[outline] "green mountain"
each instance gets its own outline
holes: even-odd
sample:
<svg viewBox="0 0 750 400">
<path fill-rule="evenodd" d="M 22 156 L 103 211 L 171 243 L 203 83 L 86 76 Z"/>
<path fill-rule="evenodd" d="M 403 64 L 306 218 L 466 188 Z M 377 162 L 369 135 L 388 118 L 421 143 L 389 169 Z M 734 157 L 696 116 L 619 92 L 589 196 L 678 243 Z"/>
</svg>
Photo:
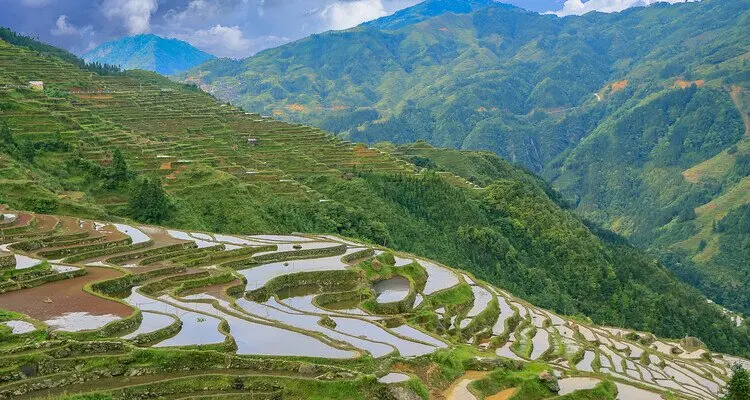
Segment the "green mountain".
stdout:
<svg viewBox="0 0 750 400">
<path fill-rule="evenodd" d="M 527 300 L 567 315 L 584 315 L 599 323 L 650 331 L 668 337 L 697 336 L 717 350 L 744 354 L 750 346 L 748 326 L 737 326 L 716 306 L 708 303 L 698 291 L 681 282 L 657 262 L 613 234 L 583 223 L 541 179 L 498 158 L 492 160 L 495 170 L 480 189 L 453 174 L 424 171 L 398 154 L 340 140 L 319 129 L 282 122 L 238 110 L 191 86 L 182 85 L 147 71 L 127 71 L 122 75 L 103 77 L 49 54 L 37 46 L 19 47 L 0 42 L 0 87 L 4 87 L 2 96 L 0 201 L 16 209 L 103 219 L 129 218 L 183 229 L 233 233 L 302 232 L 334 233 L 407 251 L 462 268 Z M 31 90 L 25 85 L 32 80 L 45 81 L 45 91 Z M 482 158 L 470 158 L 470 163 L 480 165 Z"/>
<path fill-rule="evenodd" d="M 85 61 L 119 66 L 124 69 L 138 69 L 154 71 L 164 75 L 170 75 L 187 70 L 215 57 L 200 50 L 181 40 L 164 38 L 149 34 L 142 34 L 118 39 L 101 44 L 83 56 Z"/>
<path fill-rule="evenodd" d="M 408 143 L 423 139 L 436 146 L 491 151 L 544 176 L 582 216 L 627 237 L 631 242 L 655 252 L 671 269 L 716 301 L 741 312 L 750 313 L 750 250 L 745 227 L 721 230 L 730 222 L 727 216 L 746 215 L 748 198 L 748 114 L 750 79 L 748 61 L 750 1 L 707 1 L 671 5 L 660 4 L 609 14 L 594 13 L 566 18 L 544 15 L 497 3 L 461 12 L 429 12 L 429 3 L 347 31 L 319 34 L 239 61 L 213 60 L 183 76 L 199 80 L 212 94 L 249 110 L 321 127 L 354 141 Z"/>
<path fill-rule="evenodd" d="M 427 0 L 416 5 L 396 12 L 394 14 L 364 23 L 363 26 L 367 26 L 390 30 L 397 29 L 424 21 L 433 17 L 448 13 L 459 14 L 468 14 L 479 9 L 496 4 L 495 0 Z"/>
</svg>

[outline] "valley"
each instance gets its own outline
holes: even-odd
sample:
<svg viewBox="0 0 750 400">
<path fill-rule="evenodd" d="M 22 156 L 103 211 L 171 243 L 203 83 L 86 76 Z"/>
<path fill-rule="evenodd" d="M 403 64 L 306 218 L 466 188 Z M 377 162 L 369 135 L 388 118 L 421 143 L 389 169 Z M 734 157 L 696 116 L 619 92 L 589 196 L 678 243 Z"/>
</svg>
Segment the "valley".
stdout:
<svg viewBox="0 0 750 400">
<path fill-rule="evenodd" d="M 673 273 L 715 301 L 741 314 L 750 311 L 748 279 L 748 227 L 723 232 L 713 229 L 728 215 L 746 215 L 748 208 L 748 80 L 748 1 L 704 1 L 633 8 L 619 13 L 592 13 L 562 18 L 534 13 L 507 4 L 468 0 L 460 3 L 429 1 L 349 30 L 322 33 L 239 60 L 213 60 L 175 77 L 181 81 L 198 82 L 205 90 L 237 106 L 292 122 L 309 124 L 337 133 L 341 138 L 375 145 L 386 141 L 400 146 L 423 140 L 438 148 L 488 150 L 545 178 L 582 217 L 617 233 L 639 247 L 657 256 Z M 443 171 L 456 172 L 449 164 Z"/>
</svg>

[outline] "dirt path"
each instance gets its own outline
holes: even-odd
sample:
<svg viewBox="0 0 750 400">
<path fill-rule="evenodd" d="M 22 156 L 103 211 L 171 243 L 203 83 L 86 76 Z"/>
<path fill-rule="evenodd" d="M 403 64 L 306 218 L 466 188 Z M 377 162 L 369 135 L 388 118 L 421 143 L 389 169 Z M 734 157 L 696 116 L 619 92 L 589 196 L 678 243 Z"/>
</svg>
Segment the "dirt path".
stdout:
<svg viewBox="0 0 750 400">
<path fill-rule="evenodd" d="M 464 375 L 459 378 L 448 388 L 443 393 L 445 400 L 476 400 L 476 397 L 469 391 L 468 386 L 472 381 L 480 379 L 487 375 L 489 372 L 481 371 L 467 371 Z"/>
<path fill-rule="evenodd" d="M 518 388 L 511 388 L 503 390 L 502 391 L 494 395 L 485 398 L 485 400 L 506 400 L 513 396 L 516 392 Z"/>
<path fill-rule="evenodd" d="M 37 287 L 9 292 L 0 295 L 0 308 L 25 314 L 35 319 L 44 321 L 72 312 L 87 312 L 93 315 L 103 315 L 110 314 L 122 317 L 128 317 L 133 311 L 128 306 L 87 293 L 82 289 L 87 283 L 115 278 L 123 275 L 119 271 L 109 268 L 103 268 L 87 267 L 87 274 L 83 276 L 45 284 Z"/>
<path fill-rule="evenodd" d="M 750 116 L 747 110 L 743 110 L 741 97 L 743 93 L 743 88 L 739 86 L 733 85 L 730 92 L 730 97 L 740 113 L 745 126 L 745 135 L 750 137 Z"/>
</svg>

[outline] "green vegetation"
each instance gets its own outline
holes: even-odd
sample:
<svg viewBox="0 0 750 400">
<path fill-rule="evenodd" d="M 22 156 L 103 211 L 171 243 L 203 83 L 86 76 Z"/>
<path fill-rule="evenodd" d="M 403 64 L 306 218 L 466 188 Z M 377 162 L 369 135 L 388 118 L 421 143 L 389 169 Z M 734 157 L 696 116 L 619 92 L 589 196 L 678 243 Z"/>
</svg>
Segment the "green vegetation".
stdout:
<svg viewBox="0 0 750 400">
<path fill-rule="evenodd" d="M 387 141 L 402 145 L 423 139 L 439 147 L 488 150 L 544 176 L 584 218 L 613 230 L 641 248 L 652 250 L 670 270 L 717 302 L 739 312 L 750 313 L 747 236 L 713 231 L 713 225 L 734 209 L 750 203 L 750 140 L 750 98 L 748 0 L 731 1 L 710 0 L 674 5 L 661 4 L 609 14 L 596 13 L 562 18 L 528 12 L 505 4 L 486 2 L 429 2 L 350 30 L 317 35 L 241 60 L 213 60 L 183 75 L 208 85 L 216 95 L 246 109 L 331 130 L 348 139 L 372 143 Z M 476 184 L 489 185 L 500 170 L 489 155 L 405 148 L 399 150 L 415 166 L 451 171 Z"/>
<path fill-rule="evenodd" d="M 170 212 L 171 207 L 160 182 L 147 178 L 143 178 L 134 184 L 129 205 L 129 215 L 136 220 L 141 222 L 158 224 L 166 220 Z"/>
<path fill-rule="evenodd" d="M 727 393 L 724 399 L 729 400 L 746 400 L 750 399 L 750 376 L 746 370 L 740 365 L 735 365 L 732 370 L 732 376 L 727 386 Z"/>
<path fill-rule="evenodd" d="M 326 232 L 352 237 L 406 251 L 464 269 L 531 302 L 568 315 L 585 314 L 595 322 L 652 331 L 666 337 L 696 336 L 718 351 L 746 353 L 750 346 L 748 326 L 736 327 L 714 306 L 706 303 L 697 291 L 679 282 L 657 262 L 594 225 L 582 223 L 548 187 L 530 173 L 487 155 L 466 157 L 486 165 L 476 179 L 493 183 L 481 191 L 457 181 L 455 174 L 412 173 L 418 168 L 393 154 L 342 141 L 313 128 L 287 124 L 239 111 L 193 89 L 144 71 L 128 72 L 123 76 L 99 76 L 64 61 L 0 42 L 0 65 L 6 73 L 0 74 L 0 80 L 20 84 L 32 79 L 48 80 L 54 87 L 71 92 L 69 98 L 50 98 L 43 92 L 22 88 L 6 88 L 0 104 L 13 141 L 45 142 L 49 134 L 60 130 L 60 138 L 70 149 L 39 147 L 32 162 L 3 147 L 0 174 L 0 200 L 15 208 L 96 218 L 132 217 L 190 230 L 241 233 L 264 232 Z M 104 88 L 103 93 L 77 93 L 79 87 Z M 259 140 L 256 146 L 248 145 L 248 137 Z"/>
</svg>

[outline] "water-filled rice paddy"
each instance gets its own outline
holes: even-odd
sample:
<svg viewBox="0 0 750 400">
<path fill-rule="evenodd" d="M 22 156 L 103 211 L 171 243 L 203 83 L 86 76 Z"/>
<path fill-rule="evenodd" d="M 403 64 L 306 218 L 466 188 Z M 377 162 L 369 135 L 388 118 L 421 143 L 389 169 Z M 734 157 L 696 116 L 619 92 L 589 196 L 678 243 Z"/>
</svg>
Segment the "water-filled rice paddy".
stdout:
<svg viewBox="0 0 750 400">
<path fill-rule="evenodd" d="M 651 342 L 646 365 L 640 360 L 648 347 L 627 339 L 630 331 L 618 328 L 590 326 L 537 308 L 470 275 L 425 259 L 393 254 L 392 274 L 382 278 L 371 270 L 369 276 L 360 262 L 388 251 L 379 247 L 366 253 L 367 245 L 334 236 L 261 235 L 249 236 L 173 230 L 152 227 L 82 221 L 75 226 L 102 237 L 93 242 L 127 239 L 140 247 L 120 257 L 116 247 L 107 254 L 69 264 L 54 261 L 44 264 L 43 249 L 19 253 L 6 243 L 0 249 L 15 254 L 17 275 L 28 271 L 53 278 L 36 286 L 0 293 L 0 308 L 21 313 L 30 321 L 16 319 L 0 322 L 14 334 L 28 333 L 42 327 L 72 334 L 96 332 L 109 324 L 125 322 L 139 309 L 141 318 L 111 339 L 138 342 L 140 346 L 162 349 L 217 347 L 241 356 L 326 358 L 333 360 L 357 360 L 365 355 L 383 361 L 396 354 L 408 358 L 427 355 L 459 344 L 476 346 L 487 355 L 522 361 L 546 359 L 563 374 L 597 373 L 609 375 L 616 380 L 623 400 L 635 395 L 650 400 L 655 394 L 634 386 L 639 385 L 701 398 L 717 398 L 728 377 L 730 362 L 744 360 L 718 357 L 712 363 L 701 356 L 705 349 L 673 353 L 673 348 L 681 348 L 680 343 L 658 340 Z M 434 299 L 444 293 L 467 293 L 466 287 L 472 292 L 461 305 L 442 304 Z M 560 381 L 564 390 L 586 386 L 595 378 L 567 377 Z M 102 291 L 106 284 L 123 278 L 128 272 L 135 278 L 119 292 Z M 409 379 L 410 375 L 394 372 L 381 377 L 379 383 L 396 385 Z M 272 245 L 276 250 L 237 252 L 226 251 Z M 425 311 L 437 319 L 437 324 L 411 317 Z M 387 314 L 376 314 L 368 300 L 379 306 L 389 306 Z M 484 315 L 494 298 L 497 302 L 497 315 Z M 453 292 L 443 292 L 460 284 L 467 286 Z M 424 272 L 407 279 L 416 267 Z M 411 306 L 400 301 L 414 296 Z M 354 281 L 339 282 L 338 275 Z M 272 256 L 273 262 L 260 262 Z"/>
</svg>

